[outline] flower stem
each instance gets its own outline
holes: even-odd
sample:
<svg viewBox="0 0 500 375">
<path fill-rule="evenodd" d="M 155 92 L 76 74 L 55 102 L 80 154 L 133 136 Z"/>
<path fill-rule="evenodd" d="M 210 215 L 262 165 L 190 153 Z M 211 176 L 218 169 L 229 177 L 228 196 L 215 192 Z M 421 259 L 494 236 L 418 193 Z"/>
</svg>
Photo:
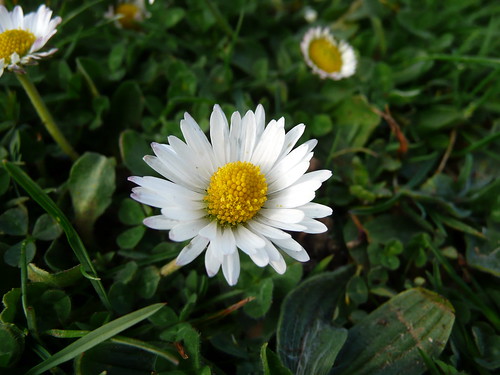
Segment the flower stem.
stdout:
<svg viewBox="0 0 500 375">
<path fill-rule="evenodd" d="M 163 266 L 160 271 L 161 276 L 165 277 L 166 276 L 167 276 L 178 270 L 178 269 L 182 267 L 176 264 L 176 259 L 173 260 Z"/>
<path fill-rule="evenodd" d="M 63 134 L 61 132 L 48 109 L 42 99 L 37 89 L 29 78 L 27 74 L 15 74 L 22 85 L 31 101 L 39 116 L 47 130 L 54 140 L 68 156 L 75 160 L 79 157 L 78 153 L 74 150 Z"/>
</svg>

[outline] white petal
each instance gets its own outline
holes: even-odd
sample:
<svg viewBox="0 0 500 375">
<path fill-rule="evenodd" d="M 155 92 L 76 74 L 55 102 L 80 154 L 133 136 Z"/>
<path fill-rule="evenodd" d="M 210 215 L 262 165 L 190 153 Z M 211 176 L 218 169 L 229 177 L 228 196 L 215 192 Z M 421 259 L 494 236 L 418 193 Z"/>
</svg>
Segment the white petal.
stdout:
<svg viewBox="0 0 500 375">
<path fill-rule="evenodd" d="M 260 166 L 262 173 L 266 174 L 273 166 L 279 155 L 285 138 L 284 121 L 284 117 L 277 121 L 272 120 L 265 129 L 255 149 L 250 161 L 255 165 Z"/>
<path fill-rule="evenodd" d="M 207 273 L 209 277 L 214 277 L 212 276 L 216 275 L 219 270 L 223 260 L 221 254 L 215 249 L 214 248 L 212 241 L 208 246 L 206 251 L 205 254 L 205 265 Z"/>
<path fill-rule="evenodd" d="M 161 210 L 161 214 L 170 219 L 181 221 L 189 221 L 203 218 L 207 216 L 206 210 L 202 209 L 194 209 L 182 207 L 174 207 L 168 206 L 170 207 L 163 207 Z"/>
<path fill-rule="evenodd" d="M 260 248 L 255 250 L 257 251 L 253 254 L 248 254 L 253 262 L 259 267 L 263 267 L 269 264 L 269 257 L 265 248 Z"/>
<path fill-rule="evenodd" d="M 215 105 L 210 118 L 210 136 L 214 152 L 216 164 L 217 167 L 220 167 L 226 164 L 228 161 L 229 152 L 228 151 L 229 147 L 228 142 L 228 125 L 226 117 L 219 105 Z"/>
<path fill-rule="evenodd" d="M 234 231 L 235 235 L 240 243 L 243 242 L 247 243 L 249 247 L 256 248 L 261 248 L 265 246 L 265 241 L 256 233 L 260 232 L 254 232 L 242 225 L 239 225 Z"/>
<path fill-rule="evenodd" d="M 281 176 L 281 178 L 277 179 L 272 183 L 268 184 L 268 194 L 271 194 L 277 191 L 282 190 L 290 186 L 296 182 L 308 169 L 310 165 L 309 161 L 305 161 L 296 165 Z"/>
<path fill-rule="evenodd" d="M 217 234 L 218 225 L 216 221 L 214 220 L 209 223 L 203 228 L 199 231 L 199 234 L 204 237 L 210 240 L 214 240 Z"/>
<path fill-rule="evenodd" d="M 256 109 L 255 113 L 256 127 L 256 134 L 257 138 L 259 138 L 263 132 L 265 127 L 265 111 L 262 105 L 260 104 L 259 104 Z"/>
<path fill-rule="evenodd" d="M 226 255 L 231 254 L 237 251 L 236 245 L 236 241 L 233 232 L 234 231 L 230 228 L 223 228 L 222 230 L 222 234 L 220 242 L 220 245 L 222 253 Z"/>
<path fill-rule="evenodd" d="M 305 216 L 303 212 L 299 210 L 293 209 L 281 208 L 277 209 L 271 208 L 263 208 L 258 212 L 264 217 L 272 220 L 279 221 L 285 223 L 297 223 L 301 221 Z"/>
<path fill-rule="evenodd" d="M 170 145 L 162 144 L 153 142 L 151 145 L 154 152 L 164 166 L 163 170 L 168 171 L 167 178 L 172 181 L 178 184 L 186 187 L 191 190 L 203 191 L 206 187 L 206 185 L 195 171 L 193 166 L 187 161 L 180 158 L 175 152 Z"/>
<path fill-rule="evenodd" d="M 286 271 L 286 263 L 283 257 L 280 254 L 280 258 L 278 260 L 272 261 L 269 263 L 278 274 L 284 274 Z"/>
<path fill-rule="evenodd" d="M 272 239 L 272 242 L 276 245 L 281 249 L 285 249 L 291 251 L 300 251 L 304 248 L 299 243 L 292 238 L 287 238 L 289 239 Z"/>
<path fill-rule="evenodd" d="M 273 196 L 273 198 L 267 200 L 264 205 L 265 208 L 293 208 L 301 206 L 313 200 L 315 196 L 315 192 L 312 190 L 304 191 L 301 189 L 296 189 L 290 190 L 289 188 L 279 192 Z"/>
<path fill-rule="evenodd" d="M 182 132 L 187 144 L 190 146 L 197 158 L 203 159 L 206 163 L 207 167 L 207 171 L 211 176 L 216 170 L 215 161 L 213 153 L 213 149 L 206 136 L 193 118 L 187 113 L 185 113 L 185 117 L 180 124 Z"/>
<path fill-rule="evenodd" d="M 268 238 L 275 239 L 284 239 L 291 238 L 291 235 L 279 229 L 261 223 L 254 220 L 251 220 L 246 224 L 251 228 L 253 232 L 258 233 Z"/>
<path fill-rule="evenodd" d="M 179 202 L 179 200 L 186 201 L 192 200 L 193 201 L 203 201 L 204 195 L 164 179 L 153 177 L 148 176 L 144 177 L 132 176 L 128 178 L 128 180 L 148 189 L 161 193 L 169 198 L 173 202 Z"/>
<path fill-rule="evenodd" d="M 227 281 L 230 286 L 234 286 L 237 282 L 239 277 L 240 271 L 240 266 L 239 253 L 236 251 L 231 254 L 225 255 L 222 263 L 222 267 L 223 273 Z"/>
<path fill-rule="evenodd" d="M 306 250 L 304 249 L 303 249 L 299 251 L 290 251 L 286 249 L 281 249 L 291 257 L 296 260 L 300 262 L 306 262 L 310 260 L 310 258 Z"/>
<path fill-rule="evenodd" d="M 209 168 L 206 156 L 198 153 L 178 138 L 173 136 L 169 136 L 168 141 L 170 145 L 173 149 L 179 158 L 183 159 L 190 168 L 189 173 L 204 185 L 208 185 L 208 183 L 212 174 Z"/>
<path fill-rule="evenodd" d="M 310 172 L 306 174 L 301 177 L 297 184 L 300 184 L 305 182 L 316 181 L 323 182 L 330 178 L 332 176 L 332 172 L 329 170 L 315 170 L 317 171 Z"/>
<path fill-rule="evenodd" d="M 192 238 L 199 234 L 199 231 L 207 225 L 207 219 L 200 219 L 198 220 L 194 220 L 185 222 L 181 222 L 172 228 L 169 233 L 169 238 L 173 241 L 177 242 L 181 242 Z"/>
<path fill-rule="evenodd" d="M 257 137 L 256 134 L 256 122 L 255 115 L 252 111 L 248 111 L 245 115 L 242 120 L 241 140 L 242 144 L 240 154 L 241 161 L 250 161 L 252 157 L 254 150 Z"/>
<path fill-rule="evenodd" d="M 169 230 L 179 223 L 178 221 L 169 219 L 162 215 L 155 215 L 157 216 L 152 216 L 148 217 L 143 220 L 143 224 L 150 228 L 160 230 Z"/>
<path fill-rule="evenodd" d="M 242 130 L 241 121 L 241 116 L 239 112 L 235 111 L 231 117 L 231 124 L 229 134 L 229 147 L 230 151 L 229 156 L 229 162 L 232 162 L 240 160 L 240 154 L 242 147 L 242 141 L 241 134 Z"/>
<path fill-rule="evenodd" d="M 326 225 L 319 221 L 315 220 L 311 218 L 306 217 L 299 223 L 302 225 L 306 226 L 306 228 L 303 232 L 313 234 L 323 233 L 327 231 L 328 229 Z"/>
<path fill-rule="evenodd" d="M 298 232 L 302 231 L 306 229 L 306 226 L 300 224 L 290 223 L 286 223 L 279 221 L 269 219 L 262 216 L 259 217 L 254 219 L 254 220 L 266 225 L 277 228 L 290 231 L 298 231 Z"/>
<path fill-rule="evenodd" d="M 288 171 L 298 164 L 304 162 L 309 162 L 313 155 L 312 150 L 317 143 L 317 140 L 311 140 L 301 145 L 287 155 L 278 162 L 275 165 L 269 172 L 266 176 L 270 184 L 280 179 L 288 173 Z"/>
<path fill-rule="evenodd" d="M 203 252 L 207 246 L 209 242 L 209 240 L 200 236 L 195 236 L 188 245 L 184 247 L 177 257 L 176 262 L 177 265 L 182 266 L 187 264 L 191 262 Z"/>
<path fill-rule="evenodd" d="M 333 211 L 330 207 L 317 203 L 311 202 L 306 204 L 299 207 L 298 208 L 304 212 L 307 217 L 316 218 L 321 218 L 326 217 L 331 215 Z"/>
<path fill-rule="evenodd" d="M 289 131 L 287 132 L 285 136 L 285 140 L 283 145 L 283 149 L 281 151 L 278 159 L 280 159 L 289 153 L 293 148 L 300 138 L 304 132 L 305 130 L 305 125 L 303 124 L 299 124 L 294 127 Z"/>
<path fill-rule="evenodd" d="M 130 196 L 131 198 L 141 203 L 154 207 L 162 208 L 168 206 L 170 203 L 170 201 L 159 195 L 147 189 L 140 187 L 134 187 Z"/>
</svg>

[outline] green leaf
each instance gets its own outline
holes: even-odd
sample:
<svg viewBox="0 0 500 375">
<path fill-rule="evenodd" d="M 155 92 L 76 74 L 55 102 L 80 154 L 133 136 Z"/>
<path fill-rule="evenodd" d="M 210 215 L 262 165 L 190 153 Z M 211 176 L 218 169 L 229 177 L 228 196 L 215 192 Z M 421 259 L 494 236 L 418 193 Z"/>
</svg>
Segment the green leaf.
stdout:
<svg viewBox="0 0 500 375">
<path fill-rule="evenodd" d="M 346 289 L 346 295 L 353 301 L 357 304 L 361 304 L 366 302 L 368 298 L 368 288 L 364 279 L 360 276 L 355 275 L 351 278 L 347 284 Z"/>
<path fill-rule="evenodd" d="M 6 323 L 0 323 L 0 368 L 10 367 L 14 365 L 20 358 L 24 350 L 24 335 L 15 325 Z"/>
<path fill-rule="evenodd" d="M 55 273 L 50 273 L 38 267 L 34 263 L 29 263 L 28 268 L 28 278 L 33 282 L 40 282 L 45 283 L 49 285 L 61 288 L 66 287 L 73 285 L 78 281 L 82 279 L 83 276 L 79 265 L 67 270 L 62 271 Z"/>
<path fill-rule="evenodd" d="M 347 334 L 343 329 L 334 328 L 330 323 L 337 301 L 344 292 L 345 286 L 352 273 L 352 267 L 344 267 L 332 272 L 324 273 L 310 278 L 302 283 L 285 298 L 282 305 L 277 331 L 277 351 L 282 362 L 295 374 L 326 374 L 334 363 L 335 358 L 343 343 Z"/>
<path fill-rule="evenodd" d="M 123 224 L 130 225 L 138 225 L 142 224 L 143 220 L 145 217 L 141 204 L 129 198 L 126 198 L 121 202 L 120 207 L 118 212 L 118 216 L 120 220 Z"/>
<path fill-rule="evenodd" d="M 36 375 L 41 374 L 62 363 L 72 359 L 84 352 L 96 346 L 101 343 L 147 318 L 163 307 L 164 303 L 158 303 L 141 309 L 114 320 L 102 326 L 91 332 L 67 346 L 63 349 L 29 370 L 25 375 Z"/>
<path fill-rule="evenodd" d="M 419 375 L 425 373 L 426 367 L 419 350 L 423 351 L 430 357 L 437 357 L 445 347 L 452 329 L 455 317 L 453 308 L 449 301 L 433 292 L 419 288 L 405 291 L 390 299 L 350 329 L 347 341 L 339 355 L 339 359 L 331 375 L 390 375 L 394 374 Z"/>
<path fill-rule="evenodd" d="M 429 109 L 421 111 L 418 116 L 417 125 L 419 130 L 424 131 L 435 131 L 440 130 L 451 127 L 455 125 L 459 122 L 465 119 L 463 112 L 458 109 L 454 107 L 448 106 L 435 106 Z"/>
<path fill-rule="evenodd" d="M 120 135 L 119 142 L 121 158 L 126 167 L 130 170 L 132 174 L 140 176 L 148 175 L 152 175 L 155 173 L 143 160 L 144 156 L 152 153 L 151 148 L 142 135 L 132 130 L 125 130 Z"/>
<path fill-rule="evenodd" d="M 97 274 L 85 248 L 79 236 L 67 218 L 59 208 L 41 188 L 24 172 L 15 164 L 4 160 L 4 166 L 12 177 L 27 191 L 30 196 L 58 222 L 60 223 L 67 237 L 68 241 L 76 256 L 82 265 L 85 271 L 92 276 L 91 282 L 104 305 L 110 310 L 111 308 L 105 289 L 99 279 L 97 279 Z"/>
<path fill-rule="evenodd" d="M 152 298 L 155 294 L 159 283 L 161 278 L 158 268 L 154 266 L 150 266 L 142 269 L 138 276 L 138 280 L 137 291 L 139 295 L 143 298 L 147 299 Z"/>
<path fill-rule="evenodd" d="M 32 235 L 37 239 L 47 241 L 53 240 L 57 238 L 61 235 L 63 231 L 59 223 L 47 213 L 44 213 L 39 217 L 35 223 Z"/>
<path fill-rule="evenodd" d="M 9 187 L 10 183 L 10 177 L 8 173 L 4 168 L 0 167 L 0 196 L 6 193 Z"/>
<path fill-rule="evenodd" d="M 141 225 L 127 229 L 119 234 L 116 241 L 118 245 L 121 249 L 132 249 L 139 243 L 143 236 L 145 232 L 145 226 Z"/>
<path fill-rule="evenodd" d="M 0 233 L 17 236 L 23 236 L 27 234 L 28 228 L 28 218 L 27 209 L 20 207 L 16 207 L 8 210 L 3 213 L 0 217 Z"/>
<path fill-rule="evenodd" d="M 268 348 L 268 343 L 264 343 L 261 348 L 260 354 L 263 368 L 264 372 L 264 375 L 292 375 L 292 372 L 282 364 L 277 355 Z"/>
<path fill-rule="evenodd" d="M 144 100 L 142 92 L 136 81 L 126 81 L 122 83 L 114 93 L 111 100 L 110 113 L 111 117 L 113 118 L 115 123 L 120 124 L 120 128 L 125 129 L 140 124 L 143 110 L 144 108 Z"/>
<path fill-rule="evenodd" d="M 13 267 L 21 267 L 21 248 L 26 241 L 21 241 L 8 249 L 4 254 L 4 259 L 7 264 Z M 36 251 L 36 247 L 34 241 L 27 241 L 25 246 L 26 256 L 26 262 L 29 263 L 34 259 Z"/>
<path fill-rule="evenodd" d="M 164 19 L 163 17 L 162 20 L 162 26 L 168 29 L 174 26 L 183 19 L 185 15 L 185 11 L 183 8 L 177 7 L 169 7 L 165 13 Z"/>
<path fill-rule="evenodd" d="M 14 288 L 9 291 L 2 296 L 2 301 L 4 308 L 0 315 L 0 321 L 4 323 L 13 323 L 16 316 L 17 311 L 20 306 L 21 290 L 20 288 Z"/>
<path fill-rule="evenodd" d="M 248 290 L 245 296 L 252 296 L 256 298 L 244 306 L 244 311 L 251 317 L 256 319 L 261 317 L 267 313 L 271 306 L 272 301 L 273 289 L 274 285 L 272 279 L 267 278 L 253 287 Z"/>
<path fill-rule="evenodd" d="M 112 195 L 115 190 L 115 164 L 114 160 L 95 153 L 87 152 L 78 159 L 72 166 L 68 182 L 69 190 L 75 212 L 75 219 L 78 227 L 80 227 L 85 235 L 90 236 L 91 230 L 97 218 L 101 216 L 110 204 Z"/>
</svg>

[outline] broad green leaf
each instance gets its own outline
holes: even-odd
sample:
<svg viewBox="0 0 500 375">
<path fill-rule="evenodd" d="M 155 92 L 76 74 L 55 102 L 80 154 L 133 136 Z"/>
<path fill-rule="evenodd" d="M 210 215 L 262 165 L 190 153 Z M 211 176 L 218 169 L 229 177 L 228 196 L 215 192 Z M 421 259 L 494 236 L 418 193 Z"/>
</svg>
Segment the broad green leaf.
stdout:
<svg viewBox="0 0 500 375">
<path fill-rule="evenodd" d="M 380 122 L 380 117 L 372 111 L 368 102 L 363 98 L 359 96 L 355 96 L 342 101 L 332 114 L 333 132 L 335 136 L 332 148 L 332 152 L 338 151 L 346 148 L 359 147 L 363 147 L 372 133 Z"/>
<path fill-rule="evenodd" d="M 111 203 L 111 199 L 112 195 L 115 190 L 115 164 L 114 160 L 96 153 L 88 152 L 81 156 L 72 166 L 68 183 L 70 193 L 75 213 L 75 219 L 78 227 L 80 227 L 85 235 L 90 236 L 94 223 L 104 212 Z"/>
<path fill-rule="evenodd" d="M 19 307 L 21 306 L 19 302 L 21 297 L 21 288 L 14 288 L 4 294 L 2 298 L 2 302 L 4 307 L 0 315 L 0 321 L 4 323 L 13 323 L 17 312 Z"/>
<path fill-rule="evenodd" d="M 26 263 L 30 262 L 34 259 L 36 251 L 36 247 L 34 241 L 21 241 L 8 249 L 4 254 L 4 259 L 7 264 L 13 267 L 21 267 L 21 247 L 25 244 Z"/>
<path fill-rule="evenodd" d="M 142 238 L 144 234 L 146 229 L 144 225 L 140 225 L 130 228 L 126 229 L 126 230 L 119 234 L 116 240 L 118 246 L 122 249 L 131 249 L 135 248 Z"/>
<path fill-rule="evenodd" d="M 163 307 L 164 303 L 160 303 L 151 305 L 116 319 L 102 326 L 91 332 L 67 346 L 63 349 L 29 370 L 25 375 L 36 375 L 41 374 L 62 363 L 72 359 L 84 352 L 85 352 L 101 343 L 147 318 Z"/>
<path fill-rule="evenodd" d="M 487 239 L 481 239 L 476 236 L 466 235 L 465 237 L 467 246 L 466 255 L 467 263 L 473 267 L 480 270 L 491 274 L 497 277 L 500 277 L 500 245 L 499 247 L 500 236 L 495 229 L 489 228 L 486 232 Z"/>
<path fill-rule="evenodd" d="M 0 234 L 6 234 L 16 236 L 22 236 L 27 234 L 28 228 L 28 215 L 27 210 L 23 207 L 16 207 L 6 210 L 0 217 Z"/>
<path fill-rule="evenodd" d="M 157 290 L 158 285 L 160 281 L 160 272 L 156 266 L 149 266 L 142 269 L 138 276 L 138 280 L 137 291 L 139 295 L 143 298 L 147 299 L 152 298 L 155 294 Z"/>
<path fill-rule="evenodd" d="M 121 202 L 120 207 L 118 212 L 118 216 L 120 220 L 123 224 L 130 225 L 140 225 L 145 217 L 144 212 L 141 206 L 141 204 L 129 198 L 126 198 Z"/>
<path fill-rule="evenodd" d="M 281 363 L 278 356 L 268 348 L 268 342 L 262 345 L 260 354 L 263 368 L 264 371 L 264 375 L 292 375 L 292 372 Z"/>
<path fill-rule="evenodd" d="M 272 279 L 267 278 L 253 287 L 247 291 L 246 295 L 255 297 L 255 299 L 244 306 L 244 310 L 247 314 L 253 318 L 259 318 L 266 314 L 271 307 L 273 291 L 274 284 Z"/>
<path fill-rule="evenodd" d="M 34 263 L 29 263 L 28 268 L 28 277 L 30 281 L 35 282 L 40 282 L 48 284 L 57 287 L 61 288 L 66 287 L 73 285 L 78 281 L 82 279 L 83 276 L 79 265 L 74 267 L 67 270 L 62 271 L 54 273 L 50 273 L 47 271 L 38 267 Z"/>
<path fill-rule="evenodd" d="M 121 83 L 114 93 L 111 99 L 110 114 L 114 120 L 114 123 L 120 124 L 120 129 L 125 129 L 140 124 L 143 110 L 144 108 L 144 100 L 142 92 L 137 82 L 135 81 L 126 81 Z"/>
<path fill-rule="evenodd" d="M 302 283 L 287 296 L 283 302 L 277 329 L 277 352 L 283 364 L 296 374 L 326 374 L 334 363 L 335 358 L 343 343 L 346 335 L 345 330 L 334 328 L 330 322 L 338 300 L 344 293 L 345 287 L 352 273 L 352 267 L 344 267 L 332 272 L 324 273 L 310 278 Z M 320 347 L 315 343 L 321 343 Z"/>
<path fill-rule="evenodd" d="M 451 332 L 455 317 L 453 308 L 449 301 L 433 292 L 419 288 L 415 288 L 401 293 L 379 307 L 350 329 L 347 341 L 339 354 L 337 363 L 331 374 L 336 375 L 394 375 L 398 374 L 413 375 L 419 375 L 425 373 L 426 367 L 419 350 L 423 351 L 430 357 L 437 357 L 445 347 Z"/>
<path fill-rule="evenodd" d="M 86 272 L 92 276 L 91 282 L 104 305 L 107 309 L 112 310 L 105 290 L 97 275 L 91 260 L 79 236 L 67 218 L 55 203 L 30 177 L 15 164 L 4 160 L 4 166 L 12 177 L 27 191 L 30 196 L 58 222 L 60 223 L 65 233 L 69 243 L 75 254 Z"/>
<path fill-rule="evenodd" d="M 14 365 L 20 358 L 24 350 L 24 334 L 15 325 L 7 323 L 0 323 L 0 368 L 10 367 Z"/>
<path fill-rule="evenodd" d="M 49 241 L 53 240 L 57 238 L 61 235 L 63 231 L 59 223 L 47 213 L 44 213 L 36 220 L 32 234 L 35 238 L 40 240 Z"/>
<path fill-rule="evenodd" d="M 154 175 L 155 172 L 142 160 L 145 155 L 153 154 L 151 148 L 142 135 L 133 130 L 127 129 L 120 134 L 119 143 L 121 157 L 126 167 L 130 170 L 132 174 L 140 176 L 149 175 Z"/>
</svg>

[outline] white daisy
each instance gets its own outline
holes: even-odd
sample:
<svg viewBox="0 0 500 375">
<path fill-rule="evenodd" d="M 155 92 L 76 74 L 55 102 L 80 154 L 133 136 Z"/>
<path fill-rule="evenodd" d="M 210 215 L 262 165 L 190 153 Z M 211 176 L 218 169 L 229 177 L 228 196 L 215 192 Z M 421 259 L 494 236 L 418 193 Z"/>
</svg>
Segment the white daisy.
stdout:
<svg viewBox="0 0 500 375">
<path fill-rule="evenodd" d="M 329 78 L 335 80 L 339 80 L 353 75 L 356 69 L 357 61 L 353 48 L 349 44 L 344 41 L 337 41 L 332 35 L 328 28 L 315 27 L 308 30 L 304 36 L 301 43 L 301 49 L 306 62 L 312 69 L 314 73 L 318 74 L 322 79 Z"/>
<path fill-rule="evenodd" d="M 180 124 L 185 142 L 174 136 L 168 137 L 168 144 L 153 143 L 152 147 L 156 156 L 144 156 L 145 162 L 166 179 L 151 177 L 130 177 L 129 180 L 140 186 L 132 189 L 131 197 L 139 202 L 161 209 L 161 215 L 146 218 L 143 223 L 152 229 L 169 230 L 169 238 L 174 241 L 192 240 L 179 254 L 176 261 L 179 266 L 188 264 L 205 250 L 205 264 L 208 275 L 212 278 L 221 268 L 229 285 L 236 285 L 240 271 L 239 249 L 248 255 L 258 266 L 263 267 L 269 264 L 280 274 L 285 272 L 286 264 L 280 250 L 298 261 L 304 262 L 310 260 L 307 251 L 285 231 L 302 231 L 308 233 L 321 233 L 327 230 L 325 224 L 313 219 L 329 216 L 333 212 L 329 207 L 311 202 L 321 184 L 331 176 L 331 170 L 319 170 L 306 173 L 317 141 L 310 140 L 293 149 L 306 128 L 303 124 L 297 125 L 286 134 L 283 119 L 271 120 L 266 127 L 264 108 L 260 104 L 255 112 L 249 111 L 242 118 L 238 112 L 233 113 L 230 126 L 220 107 L 215 104 L 210 120 L 210 142 L 193 118 L 187 112 Z"/>
<path fill-rule="evenodd" d="M 115 25 L 120 28 L 133 29 L 137 29 L 140 23 L 146 18 L 150 17 L 150 13 L 146 9 L 145 0 L 125 0 L 117 2 L 119 3 L 114 7 L 110 6 L 105 14 L 105 18 L 116 19 Z M 150 0 L 149 3 L 151 4 L 154 3 Z"/>
<path fill-rule="evenodd" d="M 22 8 L 16 5 L 11 13 L 2 5 L 0 5 L 0 77 L 3 73 L 4 69 L 21 72 L 23 72 L 23 65 L 34 65 L 37 60 L 48 56 L 56 52 L 56 48 L 43 52 L 38 52 L 57 31 L 56 28 L 61 21 L 61 17 L 55 17 L 51 19 L 52 11 L 44 5 L 40 5 L 36 12 L 31 12 L 24 16 Z"/>
</svg>

